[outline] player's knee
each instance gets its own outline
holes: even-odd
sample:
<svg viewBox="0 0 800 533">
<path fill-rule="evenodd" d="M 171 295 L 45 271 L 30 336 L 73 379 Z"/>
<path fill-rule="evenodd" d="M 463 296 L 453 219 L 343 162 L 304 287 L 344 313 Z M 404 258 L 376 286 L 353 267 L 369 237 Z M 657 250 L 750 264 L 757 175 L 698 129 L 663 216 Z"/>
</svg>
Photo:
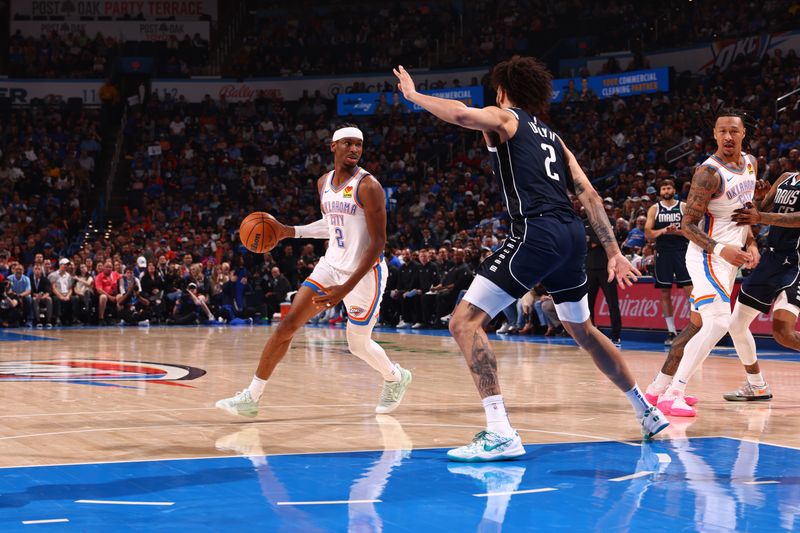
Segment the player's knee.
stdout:
<svg viewBox="0 0 800 533">
<path fill-rule="evenodd" d="M 793 348 L 794 343 L 794 328 L 787 327 L 784 323 L 773 321 L 773 336 L 776 342 L 785 347 Z"/>
<path fill-rule="evenodd" d="M 352 353 L 357 354 L 366 350 L 367 344 L 370 340 L 370 335 L 366 332 L 360 331 L 359 326 L 353 326 L 352 324 L 348 324 L 346 331 L 346 337 L 349 349 Z"/>
<path fill-rule="evenodd" d="M 453 315 L 448 324 L 448 329 L 453 337 L 459 337 L 473 334 L 481 325 L 480 320 L 477 319 L 457 310 Z"/>
</svg>

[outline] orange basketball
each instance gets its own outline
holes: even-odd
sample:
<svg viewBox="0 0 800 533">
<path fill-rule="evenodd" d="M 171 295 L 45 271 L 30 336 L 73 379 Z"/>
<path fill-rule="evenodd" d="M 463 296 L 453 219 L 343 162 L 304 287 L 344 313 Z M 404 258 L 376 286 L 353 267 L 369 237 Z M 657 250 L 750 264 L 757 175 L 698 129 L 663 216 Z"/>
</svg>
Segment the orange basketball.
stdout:
<svg viewBox="0 0 800 533">
<path fill-rule="evenodd" d="M 239 230 L 239 237 L 241 241 L 247 249 L 255 253 L 264 253 L 270 251 L 277 243 L 279 239 L 279 235 L 280 223 L 271 215 L 265 212 L 254 212 L 249 215 L 241 222 Z"/>
</svg>

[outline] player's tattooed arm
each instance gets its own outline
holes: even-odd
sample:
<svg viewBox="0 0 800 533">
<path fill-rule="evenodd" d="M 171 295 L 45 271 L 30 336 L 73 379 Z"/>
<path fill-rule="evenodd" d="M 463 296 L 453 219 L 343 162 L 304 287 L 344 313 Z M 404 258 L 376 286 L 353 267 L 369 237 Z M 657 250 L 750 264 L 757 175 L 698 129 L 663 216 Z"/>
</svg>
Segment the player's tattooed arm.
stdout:
<svg viewBox="0 0 800 533">
<path fill-rule="evenodd" d="M 608 257 L 607 269 L 609 274 L 608 283 L 615 279 L 620 287 L 624 288 L 631 285 L 641 274 L 621 252 L 600 196 L 594 188 L 575 157 L 562 141 L 562 146 L 567 162 L 568 168 L 575 193 L 585 210 L 589 221 Z"/>
<path fill-rule="evenodd" d="M 704 217 L 709 203 L 715 193 L 719 190 L 721 177 L 713 167 L 707 166 L 701 166 L 695 172 L 691 182 L 682 223 L 682 232 L 686 238 L 710 254 L 718 243 L 699 227 L 699 223 Z"/>
</svg>

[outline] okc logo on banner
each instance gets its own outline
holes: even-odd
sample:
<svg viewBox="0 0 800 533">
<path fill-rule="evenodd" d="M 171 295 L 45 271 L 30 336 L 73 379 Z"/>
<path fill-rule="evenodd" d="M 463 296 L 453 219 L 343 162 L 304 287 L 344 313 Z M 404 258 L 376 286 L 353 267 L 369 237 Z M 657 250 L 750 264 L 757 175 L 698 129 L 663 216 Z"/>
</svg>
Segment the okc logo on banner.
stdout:
<svg viewBox="0 0 800 533">
<path fill-rule="evenodd" d="M 0 381 L 39 381 L 60 382 L 116 386 L 102 382 L 115 381 L 142 381 L 187 386 L 172 382 L 193 380 L 205 375 L 206 371 L 198 368 L 184 365 L 135 361 L 121 361 L 86 359 L 55 359 L 53 360 L 0 362 Z"/>
</svg>

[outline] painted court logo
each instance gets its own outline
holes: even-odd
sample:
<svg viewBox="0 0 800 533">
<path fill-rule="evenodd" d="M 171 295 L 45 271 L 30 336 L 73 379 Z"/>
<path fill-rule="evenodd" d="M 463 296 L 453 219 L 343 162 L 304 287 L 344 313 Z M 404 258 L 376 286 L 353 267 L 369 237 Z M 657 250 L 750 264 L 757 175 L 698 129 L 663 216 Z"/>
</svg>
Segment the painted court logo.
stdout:
<svg viewBox="0 0 800 533">
<path fill-rule="evenodd" d="M 206 371 L 195 367 L 182 365 L 133 361 L 83 359 L 55 359 L 53 360 L 0 362 L 0 381 L 39 381 L 93 384 L 104 386 L 121 386 L 104 382 L 136 381 L 157 382 L 167 384 L 189 386 L 173 382 L 180 381 L 193 380 L 205 375 Z"/>
</svg>

